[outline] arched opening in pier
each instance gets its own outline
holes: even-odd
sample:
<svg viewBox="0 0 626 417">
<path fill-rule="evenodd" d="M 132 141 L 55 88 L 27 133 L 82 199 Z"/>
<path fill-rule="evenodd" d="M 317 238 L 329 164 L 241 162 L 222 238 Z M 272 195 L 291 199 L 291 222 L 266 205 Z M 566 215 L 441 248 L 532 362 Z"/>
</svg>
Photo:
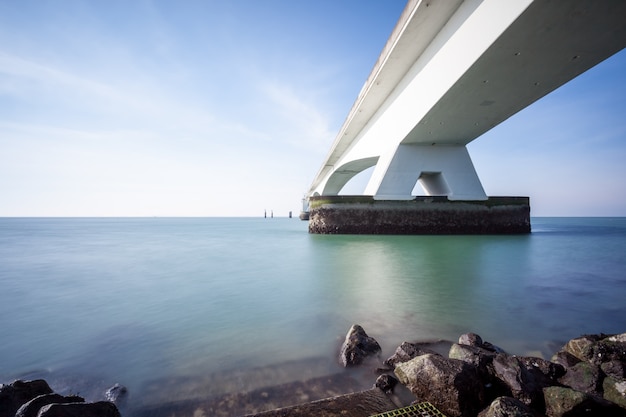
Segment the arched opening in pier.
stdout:
<svg viewBox="0 0 626 417">
<path fill-rule="evenodd" d="M 324 186 L 323 195 L 347 195 L 346 192 L 342 192 L 347 184 L 364 172 L 375 166 L 378 160 L 378 156 L 375 156 L 351 161 L 342 165 L 335 170 L 331 175 Z M 371 175 L 371 170 L 368 179 Z M 351 190 L 352 186 L 348 189 Z"/>
<path fill-rule="evenodd" d="M 411 193 L 412 196 L 444 196 L 450 194 L 450 189 L 442 173 L 440 172 L 421 172 Z"/>
<path fill-rule="evenodd" d="M 375 167 L 373 166 L 364 170 L 352 177 L 340 191 L 338 195 L 363 195 L 366 187 L 371 177 Z"/>
</svg>

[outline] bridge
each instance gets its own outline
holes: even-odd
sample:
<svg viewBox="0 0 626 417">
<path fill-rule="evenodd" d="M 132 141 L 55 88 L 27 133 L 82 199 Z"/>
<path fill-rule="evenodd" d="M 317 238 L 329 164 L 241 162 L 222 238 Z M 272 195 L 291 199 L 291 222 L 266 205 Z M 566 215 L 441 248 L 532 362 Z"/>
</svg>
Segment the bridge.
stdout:
<svg viewBox="0 0 626 417">
<path fill-rule="evenodd" d="M 414 200 L 413 189 L 420 183 L 426 196 L 443 197 L 448 201 L 489 201 L 476 173 L 466 145 L 522 109 L 626 47 L 626 0 L 409 0 L 395 28 L 339 132 L 323 164 L 306 195 L 309 202 L 316 198 L 337 196 L 350 179 L 367 168 L 375 167 L 363 194 L 377 201 Z"/>
</svg>

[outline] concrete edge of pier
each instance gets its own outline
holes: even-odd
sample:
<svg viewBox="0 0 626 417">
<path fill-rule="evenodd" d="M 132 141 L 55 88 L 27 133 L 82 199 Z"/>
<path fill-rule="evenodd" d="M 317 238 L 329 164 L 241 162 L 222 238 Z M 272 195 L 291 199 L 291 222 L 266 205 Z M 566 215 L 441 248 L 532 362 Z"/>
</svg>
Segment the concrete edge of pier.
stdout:
<svg viewBox="0 0 626 417">
<path fill-rule="evenodd" d="M 315 234 L 400 234 L 404 235 L 421 234 L 523 234 L 531 233 L 530 212 L 529 197 L 491 197 L 483 201 L 448 200 L 445 196 L 416 197 L 410 200 L 377 200 L 370 196 L 316 196 L 309 198 L 309 232 Z"/>
<path fill-rule="evenodd" d="M 394 403 L 391 398 L 378 388 L 374 388 L 369 390 L 343 395 L 302 404 L 259 413 L 246 416 L 247 417 L 346 417 L 365 417 L 390 411 L 399 408 L 398 404 Z"/>
</svg>

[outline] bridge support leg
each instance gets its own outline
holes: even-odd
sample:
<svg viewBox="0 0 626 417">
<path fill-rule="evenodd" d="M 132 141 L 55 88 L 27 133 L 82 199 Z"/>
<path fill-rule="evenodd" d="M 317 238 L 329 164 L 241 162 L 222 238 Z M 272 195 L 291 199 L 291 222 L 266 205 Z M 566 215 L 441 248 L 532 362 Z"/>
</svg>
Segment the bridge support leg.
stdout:
<svg viewBox="0 0 626 417">
<path fill-rule="evenodd" d="M 487 196 L 479 180 L 468 152 L 465 146 L 445 145 L 399 145 L 387 164 L 379 160 L 365 193 L 371 195 L 378 200 L 402 200 L 413 199 L 412 192 L 418 180 L 428 196 L 447 196 L 449 200 L 486 200 Z"/>
</svg>

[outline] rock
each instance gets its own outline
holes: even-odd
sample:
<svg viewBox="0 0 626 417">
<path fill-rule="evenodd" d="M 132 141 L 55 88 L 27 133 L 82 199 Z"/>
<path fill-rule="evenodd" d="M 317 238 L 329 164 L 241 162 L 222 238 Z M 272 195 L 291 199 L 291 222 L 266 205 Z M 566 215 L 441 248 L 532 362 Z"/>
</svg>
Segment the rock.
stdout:
<svg viewBox="0 0 626 417">
<path fill-rule="evenodd" d="M 595 345 L 593 351 L 595 363 L 599 364 L 607 362 L 616 361 L 626 363 L 626 339 L 626 334 L 621 334 L 604 338 Z"/>
<path fill-rule="evenodd" d="M 478 414 L 478 417 L 535 417 L 536 415 L 532 409 L 520 401 L 510 397 L 498 397 L 493 401 L 489 407 Z"/>
<path fill-rule="evenodd" d="M 126 387 L 117 383 L 115 385 L 106 390 L 105 395 L 105 400 L 112 402 L 118 406 L 122 405 L 126 402 L 128 391 Z"/>
<path fill-rule="evenodd" d="M 596 335 L 587 335 L 571 340 L 564 346 L 563 350 L 570 353 L 582 361 L 586 361 L 598 365 L 615 360 L 622 362 L 626 362 L 626 344 L 623 340 L 626 336 L 622 335 L 617 335 L 609 336 L 602 334 Z"/>
<path fill-rule="evenodd" d="M 568 368 L 566 374 L 559 379 L 559 382 L 578 391 L 594 394 L 601 393 L 602 387 L 602 381 L 604 376 L 601 371 L 599 366 L 586 362 L 580 362 L 575 365 Z"/>
<path fill-rule="evenodd" d="M 341 348 L 340 355 L 340 360 L 344 367 L 354 366 L 362 363 L 367 356 L 376 355 L 381 352 L 381 348 L 377 341 L 373 338 L 368 336 L 362 327 L 355 324 L 350 329 Z"/>
<path fill-rule="evenodd" d="M 437 354 L 435 351 L 425 348 L 421 345 L 417 343 L 404 342 L 396 349 L 395 353 L 391 357 L 384 361 L 384 364 L 393 368 L 399 363 L 406 362 L 418 356 L 426 354 Z"/>
<path fill-rule="evenodd" d="M 549 417 L 586 417 L 591 416 L 614 417 L 624 417 L 626 414 L 624 409 L 613 403 L 591 395 L 565 387 L 552 386 L 543 389 L 544 393 L 546 415 Z"/>
<path fill-rule="evenodd" d="M 607 341 L 611 342 L 624 343 L 626 344 L 626 333 L 621 333 L 623 334 L 619 334 L 607 337 Z"/>
<path fill-rule="evenodd" d="M 38 396 L 22 405 L 15 414 L 15 417 L 36 417 L 41 408 L 47 405 L 55 403 L 68 403 L 85 402 L 84 398 L 77 396 L 64 396 L 54 393 L 52 394 L 46 394 Z"/>
<path fill-rule="evenodd" d="M 485 368 L 491 364 L 496 355 L 495 352 L 485 349 L 479 346 L 463 344 L 452 344 L 449 353 L 449 358 L 461 360 L 471 364 L 480 368 Z"/>
<path fill-rule="evenodd" d="M 626 362 L 622 362 L 617 360 L 610 360 L 612 361 L 605 362 L 601 364 L 601 370 L 608 376 L 618 379 L 622 379 L 626 378 Z"/>
<path fill-rule="evenodd" d="M 483 342 L 482 338 L 478 335 L 474 333 L 466 333 L 462 335 L 459 338 L 458 344 L 463 345 L 482 347 Z"/>
<path fill-rule="evenodd" d="M 489 350 L 496 353 L 505 353 L 507 352 L 503 349 L 497 346 L 492 344 L 489 342 L 485 341 L 481 347 L 485 349 Z"/>
<path fill-rule="evenodd" d="M 476 367 L 462 361 L 454 359 L 449 359 L 437 354 L 426 354 L 396 365 L 395 373 L 402 384 L 406 385 L 413 394 L 421 400 L 430 402 L 438 408 L 449 417 L 456 417 L 470 415 L 476 415 L 485 405 L 484 382 L 480 377 Z"/>
<path fill-rule="evenodd" d="M 570 353 L 564 350 L 561 350 L 554 355 L 551 359 L 552 363 L 557 363 L 567 368 L 575 365 L 582 361 Z"/>
<path fill-rule="evenodd" d="M 522 361 L 527 368 L 531 368 L 539 372 L 549 379 L 555 380 L 565 375 L 566 371 L 565 367 L 563 366 L 544 359 L 535 357 L 531 357 L 519 356 L 518 358 Z"/>
<path fill-rule="evenodd" d="M 604 380 L 603 384 L 603 388 L 604 398 L 626 409 L 626 380 L 624 379 L 617 379 L 608 375 Z M 626 415 L 626 410 L 625 410 L 623 415 Z"/>
<path fill-rule="evenodd" d="M 392 393 L 394 389 L 398 382 L 398 380 L 392 376 L 386 374 L 384 375 L 380 375 L 377 379 L 375 385 L 384 392 L 388 394 Z"/>
<path fill-rule="evenodd" d="M 496 398 L 502 396 L 510 395 L 511 391 L 493 372 L 493 359 L 496 357 L 497 353 L 477 346 L 454 344 L 450 347 L 449 358 L 461 360 L 476 367 L 483 381 L 485 381 L 485 394 L 488 401 Z"/>
<path fill-rule="evenodd" d="M 548 386 L 557 385 L 556 381 L 551 378 L 565 370 L 561 367 L 558 369 L 550 365 L 556 365 L 544 360 L 537 358 L 520 357 L 503 354 L 498 354 L 493 361 L 493 369 L 494 375 L 502 381 L 510 390 L 511 395 L 525 404 L 535 409 L 543 409 L 544 402 L 542 389 Z"/>
<path fill-rule="evenodd" d="M 601 337 L 597 335 L 585 335 L 568 341 L 562 350 L 572 355 L 581 361 L 591 361 L 593 354 L 592 349 L 593 345 L 601 339 Z"/>
<path fill-rule="evenodd" d="M 53 393 L 46 381 L 42 380 L 34 380 L 32 381 L 16 381 L 12 384 L 0 386 L 0 417 L 121 417 L 117 408 L 112 402 L 85 403 L 83 398 L 76 396 L 64 396 Z"/>
<path fill-rule="evenodd" d="M 39 412 L 38 417 L 121 417 L 121 416 L 117 408 L 113 403 L 106 401 L 100 401 L 102 402 L 88 403 L 75 403 L 53 404 L 44 406 Z"/>
<path fill-rule="evenodd" d="M 13 417 L 20 406 L 40 395 L 49 394 L 53 392 L 45 380 L 38 379 L 40 380 L 24 381 L 18 380 L 10 384 L 0 386 L 0 417 Z"/>
<path fill-rule="evenodd" d="M 482 348 L 492 352 L 501 353 L 505 353 L 505 351 L 499 347 L 483 340 L 480 336 L 474 333 L 467 333 L 460 336 L 459 339 L 458 344 L 461 345 L 473 346 Z"/>
</svg>

